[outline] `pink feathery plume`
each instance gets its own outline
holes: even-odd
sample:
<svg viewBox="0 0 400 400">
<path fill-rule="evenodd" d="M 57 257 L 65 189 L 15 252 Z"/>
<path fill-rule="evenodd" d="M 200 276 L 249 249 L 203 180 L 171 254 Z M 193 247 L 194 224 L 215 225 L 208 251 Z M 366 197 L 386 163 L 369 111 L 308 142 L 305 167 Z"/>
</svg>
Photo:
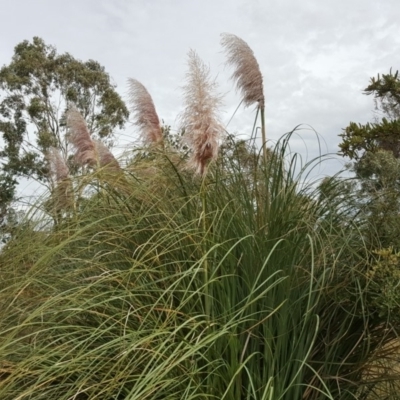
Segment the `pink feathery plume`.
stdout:
<svg viewBox="0 0 400 400">
<path fill-rule="evenodd" d="M 75 159 L 80 166 L 88 165 L 92 166 L 96 165 L 96 157 L 95 144 L 92 139 L 85 120 L 76 107 L 71 107 L 67 112 L 67 117 L 66 119 L 68 131 L 68 139 L 75 149 Z"/>
<path fill-rule="evenodd" d="M 208 162 L 213 159 L 217 158 L 219 146 L 219 142 L 224 131 L 223 127 L 219 119 L 219 108 L 221 104 L 221 96 L 216 94 L 216 85 L 215 81 L 211 80 L 209 68 L 204 64 L 195 51 L 191 50 L 188 55 L 189 57 L 189 71 L 186 77 L 186 83 L 183 88 L 184 92 L 185 109 L 180 116 L 181 124 L 185 132 L 185 140 L 192 152 L 191 156 L 188 162 L 188 167 L 194 169 L 199 175 L 204 175 Z"/>
<path fill-rule="evenodd" d="M 114 156 L 105 144 L 100 141 L 95 141 L 95 146 L 98 159 L 99 166 L 102 167 L 106 167 L 108 171 L 114 171 L 116 172 L 121 171 L 120 165 Z"/>
<path fill-rule="evenodd" d="M 248 106 L 257 103 L 263 110 L 265 102 L 263 86 L 263 79 L 258 62 L 257 61 L 252 50 L 245 41 L 233 34 L 223 33 L 221 43 L 223 47 L 224 47 L 228 57 L 227 63 L 231 65 L 235 68 L 231 78 L 236 84 L 237 89 L 242 93 L 244 105 Z"/>
<path fill-rule="evenodd" d="M 73 202 L 73 191 L 72 182 L 69 176 L 69 169 L 64 159 L 61 155 L 59 150 L 53 147 L 48 150 L 47 157 L 49 162 L 50 172 L 54 185 L 54 190 L 53 194 L 54 204 L 57 209 L 61 209 L 69 207 Z"/>
<path fill-rule="evenodd" d="M 163 135 L 159 119 L 151 96 L 145 87 L 137 80 L 131 78 L 128 80 L 129 90 L 129 98 L 131 105 L 131 109 L 134 115 L 134 124 L 139 127 L 141 139 L 146 143 L 151 144 L 163 143 Z"/>
<path fill-rule="evenodd" d="M 253 52 L 246 42 L 233 34 L 223 33 L 221 42 L 227 54 L 228 58 L 227 63 L 231 65 L 235 68 L 231 78 L 236 82 L 236 88 L 241 92 L 245 106 L 249 106 L 255 103 L 257 103 L 261 118 L 261 130 L 263 157 L 265 162 L 267 159 L 266 136 L 265 105 L 265 101 L 263 85 L 263 79 L 258 62 L 255 57 Z"/>
<path fill-rule="evenodd" d="M 50 147 L 47 154 L 47 158 L 49 162 L 50 170 L 51 175 L 54 183 L 58 183 L 68 178 L 69 174 L 69 169 L 65 161 L 61 155 L 59 150 L 54 147 Z"/>
</svg>

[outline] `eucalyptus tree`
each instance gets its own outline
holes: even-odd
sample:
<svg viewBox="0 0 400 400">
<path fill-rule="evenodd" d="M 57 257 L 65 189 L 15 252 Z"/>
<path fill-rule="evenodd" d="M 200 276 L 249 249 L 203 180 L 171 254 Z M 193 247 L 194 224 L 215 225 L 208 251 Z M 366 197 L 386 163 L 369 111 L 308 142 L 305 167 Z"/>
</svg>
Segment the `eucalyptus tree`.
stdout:
<svg viewBox="0 0 400 400">
<path fill-rule="evenodd" d="M 22 176 L 35 179 L 46 184 L 50 184 L 49 164 L 46 159 L 46 155 L 53 147 L 59 149 L 62 156 L 69 166 L 72 173 L 77 170 L 71 155 L 71 145 L 67 139 L 66 110 L 73 103 L 84 118 L 88 128 L 94 138 L 104 141 L 111 140 L 115 129 L 123 127 L 129 116 L 129 112 L 104 67 L 94 60 L 80 61 L 68 53 L 59 54 L 54 46 L 46 44 L 40 37 L 34 37 L 32 41 L 25 40 L 15 47 L 11 62 L 0 69 L 0 132 L 3 138 L 0 150 L 0 159 L 1 163 L 0 180 L 1 201 L 3 205 L 13 199 L 17 179 Z"/>
</svg>

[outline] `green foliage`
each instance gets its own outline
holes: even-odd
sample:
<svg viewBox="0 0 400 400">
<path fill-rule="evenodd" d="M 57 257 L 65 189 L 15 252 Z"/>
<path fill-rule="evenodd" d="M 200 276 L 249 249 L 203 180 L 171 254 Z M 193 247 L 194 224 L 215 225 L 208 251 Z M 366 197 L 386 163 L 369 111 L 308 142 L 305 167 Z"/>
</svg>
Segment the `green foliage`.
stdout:
<svg viewBox="0 0 400 400">
<path fill-rule="evenodd" d="M 391 69 L 389 74 L 378 74 L 377 78 L 373 77 L 371 78 L 369 86 L 365 90 L 366 95 L 374 95 L 376 109 L 381 111 L 392 120 L 400 118 L 400 81 L 397 70 L 394 74 Z"/>
<path fill-rule="evenodd" d="M 359 208 L 364 214 L 369 221 L 369 230 L 365 232 L 365 238 L 372 248 L 385 247 L 389 247 L 393 246 L 397 249 L 400 249 L 400 217 L 398 212 L 400 204 L 400 159 L 394 157 L 391 153 L 384 151 L 379 151 L 375 153 L 368 153 L 354 166 L 354 170 L 359 178 L 359 185 L 356 192 L 359 199 Z"/>
<path fill-rule="evenodd" d="M 346 218 L 349 212 L 343 204 L 333 205 L 326 200 L 332 184 L 325 181 L 325 194 L 305 184 L 306 166 L 298 168 L 296 155 L 287 156 L 287 140 L 282 140 L 265 162 L 254 161 L 253 152 L 242 143 L 230 145 L 229 153 L 241 155 L 211 165 L 205 179 L 195 179 L 189 174 L 179 172 L 172 152 L 158 152 L 133 163 L 119 186 L 103 182 L 99 171 L 84 178 L 93 180 L 93 196 L 80 204 L 76 213 L 62 219 L 55 229 L 41 220 L 38 227 L 20 230 L 0 254 L 0 398 L 5 399 L 212 399 L 236 400 L 253 399 L 367 399 L 372 384 L 365 374 L 373 355 L 395 337 L 395 328 L 370 308 L 359 270 L 365 262 L 360 234 Z M 380 376 L 373 381 L 375 385 L 384 378 Z"/>
<path fill-rule="evenodd" d="M 0 236 L 1 240 L 5 240 L 5 237 L 9 232 L 10 225 L 8 219 L 8 215 L 12 212 L 12 208 L 9 208 L 11 203 L 14 198 L 15 194 L 15 188 L 16 182 L 14 178 L 8 174 L 0 174 Z"/>
<path fill-rule="evenodd" d="M 352 189 L 354 195 L 358 200 L 353 206 L 360 220 L 368 221 L 363 228 L 363 237 L 370 251 L 393 247 L 396 251 L 400 250 L 400 220 L 398 211 L 400 204 L 400 104 L 400 83 L 398 72 L 394 73 L 391 72 L 371 79 L 370 84 L 365 90 L 366 95 L 374 95 L 377 110 L 383 112 L 385 116 L 381 121 L 364 125 L 352 123 L 343 131 L 340 147 L 343 155 L 350 157 L 354 162 L 348 167 L 355 173 L 357 180 Z"/>
<path fill-rule="evenodd" d="M 342 141 L 339 145 L 341 152 L 341 154 L 355 160 L 361 159 L 365 152 L 374 152 L 380 149 L 391 151 L 396 157 L 400 157 L 400 120 L 394 120 L 390 121 L 385 118 L 384 117 L 380 123 L 368 123 L 364 125 L 362 124 L 351 122 L 348 127 L 346 127 L 341 135 Z"/>
<path fill-rule="evenodd" d="M 380 149 L 392 152 L 395 157 L 400 157 L 400 80 L 398 76 L 398 71 L 393 74 L 391 70 L 389 74 L 378 75 L 377 78 L 371 78 L 369 86 L 365 90 L 365 94 L 370 95 L 374 95 L 375 103 L 377 111 L 383 112 L 384 116 L 381 121 L 373 123 L 368 123 L 364 125 L 352 122 L 343 131 L 341 135 L 342 141 L 339 145 L 342 155 L 346 156 L 357 161 L 363 156 L 364 152 L 373 152 Z"/>
<path fill-rule="evenodd" d="M 400 282 L 400 252 L 395 252 L 393 248 L 389 247 L 390 248 L 383 248 L 373 252 L 376 256 L 373 262 L 367 272 L 367 277 L 370 281 L 371 305 L 375 307 L 380 317 L 388 318 L 396 324 L 400 323 L 400 293 L 398 289 Z"/>
<path fill-rule="evenodd" d="M 3 161 L 3 176 L 7 177 L 7 183 L 2 180 L 1 191 L 12 197 L 17 176 L 23 176 L 43 181 L 49 180 L 45 155 L 51 145 L 61 149 L 64 157 L 68 158 L 69 150 L 65 136 L 66 131 L 64 114 L 68 104 L 74 103 L 85 118 L 91 133 L 100 138 L 110 138 L 114 129 L 118 127 L 122 128 L 128 116 L 127 108 L 115 89 L 103 67 L 98 62 L 91 60 L 84 62 L 76 59 L 69 54 L 58 54 L 55 47 L 48 45 L 40 38 L 34 37 L 32 42 L 24 41 L 16 45 L 11 63 L 2 67 L 0 71 L 0 131 L 3 135 L 4 147 L 0 152 L 0 157 Z"/>
<path fill-rule="evenodd" d="M 359 240 L 363 242 L 365 247 L 364 254 L 359 254 L 364 260 L 364 264 L 359 267 L 360 279 L 367 288 L 368 301 L 370 313 L 391 321 L 397 324 L 397 315 L 400 311 L 398 300 L 395 295 L 399 281 L 398 277 L 399 271 L 395 261 L 400 247 L 400 217 L 398 212 L 400 205 L 400 161 L 387 151 L 380 150 L 375 153 L 366 153 L 362 159 L 354 164 L 353 168 L 358 176 L 347 180 L 333 179 L 328 179 L 320 185 L 321 194 L 333 206 L 330 212 L 337 213 L 337 208 L 345 205 L 349 212 L 337 218 L 337 223 L 344 225 L 351 221 L 355 226 L 359 234 Z"/>
<path fill-rule="evenodd" d="M 343 133 L 342 152 L 354 160 L 355 179 L 325 178 L 319 186 L 309 182 L 309 171 L 319 166 L 321 158 L 299 166 L 300 157 L 288 151 L 291 133 L 280 140 L 272 151 L 264 146 L 261 151 L 229 136 L 220 148 L 218 159 L 209 163 L 205 176 L 193 176 L 184 166 L 191 150 L 180 140 L 184 132 L 172 133 L 169 126 L 163 126 L 164 145 L 137 149 L 123 168 L 100 167 L 60 180 L 50 195 L 23 217 L 9 208 L 17 176 L 27 174 L 45 182 L 49 175 L 43 156 L 51 145 L 61 149 L 65 158 L 70 154 L 65 135 L 65 112 L 67 104 L 74 103 L 85 118 L 90 131 L 100 139 L 109 139 L 114 127 L 123 126 L 128 114 L 102 66 L 92 60 L 84 63 L 67 54 L 58 55 L 55 48 L 36 38 L 17 45 L 12 62 L 0 70 L 0 127 L 4 140 L 1 203 L 1 221 L 5 235 L 12 233 L 0 253 L 0 398 L 5 400 L 168 399 L 268 400 L 275 399 L 351 399 L 396 398 L 398 389 L 393 382 L 394 363 L 389 359 L 398 354 L 400 264 L 399 177 L 400 147 L 397 140 L 399 92 L 397 73 L 372 79 L 365 93 L 375 95 L 376 103 L 388 118 L 363 126 L 352 123 Z M 35 146 L 25 147 L 34 128 Z"/>
</svg>

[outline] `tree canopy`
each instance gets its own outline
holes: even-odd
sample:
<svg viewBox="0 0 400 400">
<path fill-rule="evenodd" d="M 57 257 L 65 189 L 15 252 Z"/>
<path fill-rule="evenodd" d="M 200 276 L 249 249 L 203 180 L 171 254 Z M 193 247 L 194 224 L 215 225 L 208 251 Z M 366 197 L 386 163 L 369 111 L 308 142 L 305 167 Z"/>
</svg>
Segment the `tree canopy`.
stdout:
<svg viewBox="0 0 400 400">
<path fill-rule="evenodd" d="M 94 60 L 80 61 L 68 53 L 58 54 L 55 47 L 47 44 L 40 37 L 34 37 L 32 41 L 25 40 L 16 46 L 11 62 L 0 69 L 0 131 L 4 142 L 0 150 L 1 170 L 0 178 L 1 203 L 8 202 L 13 198 L 17 178 L 21 176 L 31 177 L 43 182 L 49 182 L 48 165 L 45 158 L 51 146 L 60 149 L 63 157 L 71 163 L 70 150 L 66 135 L 65 113 L 69 104 L 74 104 L 83 116 L 91 133 L 98 139 L 112 138 L 114 129 L 123 127 L 129 115 L 128 110 L 103 66 Z"/>
<path fill-rule="evenodd" d="M 344 129 L 341 135 L 342 141 L 339 145 L 342 155 L 346 156 L 354 160 L 358 160 L 363 156 L 365 152 L 375 152 L 379 150 L 384 150 L 391 151 L 396 158 L 400 158 L 400 80 L 397 70 L 394 74 L 391 69 L 389 74 L 378 75 L 371 78 L 370 83 L 364 90 L 365 95 L 374 95 L 375 107 L 377 113 L 383 115 L 382 119 L 376 118 L 376 121 L 365 124 L 361 124 L 352 122 Z"/>
<path fill-rule="evenodd" d="M 357 183 L 353 188 L 355 196 L 358 200 L 358 209 L 370 223 L 364 233 L 364 239 L 373 249 L 382 247 L 400 249 L 400 215 L 398 211 L 400 204 L 400 80 L 397 70 L 394 74 L 391 69 L 389 74 L 378 75 L 371 78 L 369 85 L 364 89 L 364 94 L 374 96 L 375 108 L 377 115 L 374 122 L 363 124 L 352 122 L 343 131 L 340 146 L 341 154 L 350 158 L 352 162 L 349 168 L 355 173 Z"/>
</svg>

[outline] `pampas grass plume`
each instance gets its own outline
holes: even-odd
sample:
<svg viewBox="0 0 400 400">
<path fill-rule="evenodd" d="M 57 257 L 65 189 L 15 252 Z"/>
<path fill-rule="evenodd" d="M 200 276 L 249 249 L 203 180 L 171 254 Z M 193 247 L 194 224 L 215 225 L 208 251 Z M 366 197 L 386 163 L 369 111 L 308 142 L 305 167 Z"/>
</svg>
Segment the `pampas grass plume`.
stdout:
<svg viewBox="0 0 400 400">
<path fill-rule="evenodd" d="M 233 34 L 223 33 L 221 43 L 223 47 L 224 47 L 228 57 L 227 63 L 235 68 L 231 78 L 236 84 L 237 88 L 242 94 L 244 103 L 247 107 L 257 102 L 261 109 L 264 108 L 265 100 L 263 86 L 263 79 L 258 62 L 257 61 L 252 50 L 245 41 Z"/>
<path fill-rule="evenodd" d="M 94 141 L 92 139 L 86 123 L 80 112 L 75 107 L 71 107 L 67 113 L 67 126 L 69 130 L 69 140 L 75 148 L 75 159 L 81 166 L 88 165 L 95 167 L 106 167 L 108 172 L 112 171 L 116 172 L 121 170 L 118 162 L 105 144 L 98 140 Z"/>
<path fill-rule="evenodd" d="M 69 176 L 69 169 L 64 159 L 60 153 L 59 149 L 52 147 L 48 150 L 47 157 L 49 163 L 50 171 L 54 186 L 53 198 L 55 207 L 58 211 L 64 208 L 70 207 L 73 203 L 73 191 L 72 182 Z"/>
<path fill-rule="evenodd" d="M 261 116 L 262 147 L 264 162 L 267 160 L 266 139 L 265 106 L 265 101 L 263 85 L 263 79 L 258 62 L 255 57 L 253 52 L 246 42 L 242 39 L 233 34 L 223 33 L 221 43 L 224 48 L 228 56 L 227 63 L 234 67 L 234 71 L 231 78 L 236 84 L 237 89 L 241 92 L 245 106 L 249 106 L 255 103 L 257 103 Z"/>
<path fill-rule="evenodd" d="M 141 139 L 148 144 L 157 144 L 163 142 L 163 135 L 159 118 L 157 113 L 151 96 L 143 84 L 133 78 L 128 79 L 129 91 L 129 98 L 131 106 L 131 109 L 134 115 L 134 124 L 139 127 Z"/>
<path fill-rule="evenodd" d="M 72 107 L 67 111 L 66 120 L 68 131 L 68 139 L 75 149 L 75 159 L 78 164 L 82 166 L 87 165 L 93 166 L 96 165 L 96 153 L 95 144 L 92 139 L 85 120 L 76 107 Z"/>
<path fill-rule="evenodd" d="M 211 80 L 209 69 L 198 56 L 195 51 L 191 50 L 188 55 L 189 59 L 188 63 L 189 67 L 189 71 L 186 77 L 186 83 L 184 87 L 184 94 L 185 108 L 182 114 L 180 115 L 181 125 L 185 132 L 185 140 L 192 152 L 191 156 L 188 163 L 189 168 L 194 169 L 199 175 L 204 175 L 208 162 L 213 159 L 217 159 L 219 145 L 224 129 L 219 118 L 219 108 L 221 104 L 221 96 L 216 94 L 216 85 L 215 81 Z"/>
<path fill-rule="evenodd" d="M 98 163 L 100 167 L 106 167 L 108 171 L 112 171 L 116 172 L 121 171 L 120 165 L 114 156 L 108 148 L 103 142 L 99 141 L 95 141 L 95 146 L 98 159 Z"/>
<path fill-rule="evenodd" d="M 54 147 L 50 147 L 47 154 L 47 158 L 49 162 L 50 170 L 51 175 L 55 184 L 60 182 L 68 178 L 69 174 L 69 169 L 65 161 L 61 155 L 59 150 Z"/>
</svg>

